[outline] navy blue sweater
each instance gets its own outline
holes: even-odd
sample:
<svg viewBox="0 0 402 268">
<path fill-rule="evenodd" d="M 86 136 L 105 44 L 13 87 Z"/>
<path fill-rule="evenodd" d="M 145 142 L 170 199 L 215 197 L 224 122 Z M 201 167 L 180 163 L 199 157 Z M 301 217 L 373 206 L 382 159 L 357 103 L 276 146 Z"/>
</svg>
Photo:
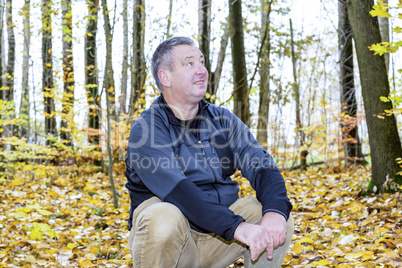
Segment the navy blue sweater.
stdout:
<svg viewBox="0 0 402 268">
<path fill-rule="evenodd" d="M 150 197 L 157 196 L 163 201 L 172 203 L 178 207 L 189 221 L 191 228 L 201 232 L 212 232 L 227 240 L 231 240 L 237 227 L 244 219 L 240 216 L 233 213 L 228 207 L 238 199 L 238 184 L 229 177 L 234 174 L 236 169 L 240 169 L 243 176 L 248 179 L 263 207 L 262 213 L 273 211 L 280 213 L 287 219 L 292 206 L 288 199 L 284 180 L 270 155 L 260 146 L 248 129 L 235 115 L 226 109 L 201 101 L 199 112 L 194 120 L 184 122 L 176 118 L 161 95 L 134 123 L 130 133 L 126 162 L 126 176 L 128 180 L 125 186 L 129 189 L 131 202 L 129 225 L 131 230 L 133 211 L 138 205 Z"/>
</svg>

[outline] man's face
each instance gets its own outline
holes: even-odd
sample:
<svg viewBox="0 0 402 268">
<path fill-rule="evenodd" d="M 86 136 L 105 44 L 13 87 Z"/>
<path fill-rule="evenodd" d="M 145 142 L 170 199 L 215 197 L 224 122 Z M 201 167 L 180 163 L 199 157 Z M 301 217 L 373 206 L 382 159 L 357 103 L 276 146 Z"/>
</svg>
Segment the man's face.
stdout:
<svg viewBox="0 0 402 268">
<path fill-rule="evenodd" d="M 196 46 L 186 45 L 178 45 L 173 50 L 173 62 L 174 70 L 171 74 L 171 87 L 172 93 L 177 101 L 188 104 L 197 103 L 205 96 L 208 82 L 208 72 L 204 65 L 204 57 L 200 50 Z"/>
</svg>

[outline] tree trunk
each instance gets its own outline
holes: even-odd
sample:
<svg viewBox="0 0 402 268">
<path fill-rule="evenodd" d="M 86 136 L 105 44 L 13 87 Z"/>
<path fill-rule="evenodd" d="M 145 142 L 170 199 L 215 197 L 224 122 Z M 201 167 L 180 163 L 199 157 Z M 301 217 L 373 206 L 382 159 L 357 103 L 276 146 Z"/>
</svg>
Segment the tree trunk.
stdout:
<svg viewBox="0 0 402 268">
<path fill-rule="evenodd" d="M 361 143 L 358 134 L 357 120 L 356 116 L 357 112 L 357 103 L 355 94 L 353 57 L 352 36 L 352 31 L 349 20 L 347 10 L 347 3 L 340 1 L 338 3 L 338 37 L 340 57 L 339 61 L 340 63 L 340 75 L 341 97 L 341 113 L 345 115 L 348 120 L 341 123 L 342 131 L 342 141 L 345 151 L 345 165 L 356 163 L 362 164 L 364 162 L 362 152 Z"/>
<path fill-rule="evenodd" d="M 4 62 L 4 52 L 3 54 L 4 47 L 3 43 L 4 43 L 3 37 L 4 19 L 3 21 L 4 9 L 4 0 L 0 0 L 0 101 L 3 106 L 5 104 L 3 104 L 5 92 L 5 83 L 3 83 L 4 79 L 4 75 L 5 69 L 3 68 Z M 4 127 L 1 123 L 0 125 L 0 129 L 2 130 L 0 133 L 0 137 L 4 137 L 4 131 L 3 127 Z M 0 109 L 0 121 L 2 121 L 4 117 L 3 111 L 2 110 L 4 109 Z M 4 147 L 3 144 L 0 144 L 0 148 Z M 0 158 L 1 161 L 3 159 L 1 158 Z"/>
<path fill-rule="evenodd" d="M 116 120 L 115 92 L 114 73 L 112 63 L 113 62 L 112 57 L 112 45 L 113 37 L 110 24 L 109 17 L 108 13 L 109 13 L 107 5 L 106 0 L 102 0 L 104 27 L 106 43 L 106 63 L 104 79 L 104 88 L 106 91 L 109 105 L 111 105 L 106 108 L 109 109 L 112 120 Z"/>
<path fill-rule="evenodd" d="M 210 79 L 210 92 L 211 96 L 216 96 L 217 90 L 219 88 L 219 84 L 225 58 L 226 54 L 226 49 L 228 44 L 230 29 L 228 22 L 225 25 L 225 27 L 223 35 L 221 39 L 220 45 L 220 49 L 218 54 L 218 58 L 216 68 L 214 72 L 211 72 Z M 211 102 L 214 103 L 216 99 L 211 99 Z"/>
<path fill-rule="evenodd" d="M 390 42 L 389 23 L 389 19 L 388 17 L 384 17 L 378 16 L 379 27 L 380 27 L 381 42 Z M 389 68 L 389 60 L 390 54 L 388 53 L 384 53 L 384 58 L 387 72 L 388 74 Z M 388 0 L 383 0 L 384 5 L 388 6 Z"/>
<path fill-rule="evenodd" d="M 210 49 L 210 43 L 211 21 L 211 0 L 199 0 L 198 11 L 198 24 L 199 28 L 198 32 L 199 38 L 199 47 L 201 51 L 204 55 L 204 64 L 208 72 L 211 73 Z M 211 83 L 208 83 L 207 93 L 205 98 L 207 102 L 212 102 L 214 99 L 212 95 L 211 87 Z M 210 76 L 210 81 L 213 76 Z"/>
<path fill-rule="evenodd" d="M 296 69 L 296 61 L 297 61 L 294 49 L 295 44 L 294 43 L 293 32 L 292 21 L 290 18 L 291 48 L 292 62 L 293 72 L 293 76 L 294 80 L 293 85 L 295 102 L 296 120 L 296 131 L 298 136 L 299 142 L 299 147 L 301 151 L 300 154 L 300 170 L 306 170 L 307 164 L 306 158 L 309 152 L 304 148 L 305 144 L 305 134 L 303 130 L 303 126 L 301 120 L 301 116 L 300 93 L 300 84 L 298 80 L 298 75 Z"/>
<path fill-rule="evenodd" d="M 55 110 L 54 95 L 53 70 L 52 49 L 52 26 L 51 15 L 52 11 L 51 2 L 46 0 L 42 0 L 42 65 L 43 69 L 42 80 L 42 87 L 44 99 L 45 121 L 45 131 L 46 135 L 50 135 L 57 136 L 56 125 Z M 48 139 L 46 144 L 50 145 L 53 143 Z"/>
<path fill-rule="evenodd" d="M 89 106 L 89 118 L 88 127 L 90 130 L 90 135 L 88 135 L 89 142 L 94 145 L 99 145 L 100 139 L 100 122 L 101 114 L 100 116 L 101 106 L 98 85 L 98 71 L 96 57 L 97 48 L 96 44 L 97 24 L 98 18 L 99 0 L 87 0 L 88 8 L 88 19 L 85 37 L 85 83 L 87 98 Z M 93 164 L 99 166 L 102 162 L 97 158 Z"/>
<path fill-rule="evenodd" d="M 7 77 L 6 75 L 7 85 L 6 95 L 5 99 L 8 101 L 13 101 L 14 99 L 14 80 L 15 58 L 15 37 L 13 28 L 16 26 L 13 24 L 12 13 L 12 0 L 7 0 L 6 3 L 6 20 L 7 24 L 8 46 L 8 50 L 7 55 L 8 53 L 7 70 Z"/>
<path fill-rule="evenodd" d="M 139 106 L 139 102 L 144 92 L 145 76 L 146 66 L 144 54 L 144 47 L 145 25 L 145 0 L 134 0 L 133 29 L 133 50 L 131 70 L 132 72 L 132 77 L 131 88 L 129 117 L 131 122 L 133 121 L 133 117 L 134 113 L 138 110 Z"/>
<path fill-rule="evenodd" d="M 246 125 L 250 126 L 249 94 L 248 89 L 246 62 L 245 58 L 244 37 L 243 24 L 242 11 L 242 0 L 229 0 L 229 13 L 231 29 L 231 40 L 232 60 L 234 84 L 234 91 L 233 95 L 234 105 L 234 114 L 240 118 Z"/>
<path fill-rule="evenodd" d="M 392 109 L 392 102 L 381 102 L 380 97 L 389 95 L 390 92 L 384 57 L 376 55 L 368 49 L 368 46 L 381 42 L 381 38 L 377 18 L 373 18 L 369 13 L 373 5 L 373 0 L 350 0 L 348 3 L 348 13 L 353 32 L 359 69 L 368 131 L 372 165 L 372 181 L 371 186 L 381 187 L 388 177 L 393 178 L 398 170 L 398 165 L 394 159 L 402 156 L 401 142 L 399 136 L 394 115 L 377 118 L 384 114 L 384 110 L 388 110 Z"/>
<path fill-rule="evenodd" d="M 8 107 L 8 115 L 5 117 L 11 121 L 15 116 L 14 93 L 14 80 L 15 58 L 15 40 L 14 29 L 13 31 L 14 26 L 12 16 L 12 0 L 6 0 L 6 22 L 7 26 L 8 46 L 8 57 L 5 78 L 6 83 L 3 91 L 4 97 L 3 95 L 3 100 Z M 4 132 L 2 136 L 9 137 L 13 136 L 14 132 L 14 128 L 12 124 L 6 124 L 2 127 L 4 127 Z"/>
<path fill-rule="evenodd" d="M 119 99 L 120 103 L 120 112 L 124 114 L 128 113 L 127 112 L 126 108 L 127 96 L 127 92 L 128 70 L 128 25 L 127 10 L 128 12 L 127 0 L 123 0 L 123 10 L 122 14 L 123 18 L 123 51 L 122 70 L 121 91 L 121 95 Z"/>
<path fill-rule="evenodd" d="M 75 83 L 74 79 L 73 58 L 72 33 L 72 19 L 71 0 L 62 0 L 61 4 L 62 12 L 62 21 L 63 35 L 62 39 L 63 45 L 63 74 L 64 90 L 63 94 L 61 123 L 60 138 L 67 141 L 66 145 L 70 146 L 72 145 L 71 136 L 71 129 L 68 124 L 69 122 L 74 120 L 74 91 Z"/>
<path fill-rule="evenodd" d="M 21 121 L 19 136 L 21 138 L 29 138 L 29 121 L 30 117 L 29 115 L 30 109 L 29 102 L 30 104 L 29 95 L 29 86 L 28 82 L 29 74 L 29 69 L 30 47 L 30 36 L 31 32 L 30 27 L 30 0 L 25 0 L 25 3 L 23 7 L 23 14 L 24 36 L 24 47 L 22 75 L 22 87 L 20 107 L 19 114 L 19 118 Z"/>
<path fill-rule="evenodd" d="M 266 35 L 266 39 L 262 45 L 261 66 L 260 71 L 260 83 L 259 106 L 258 115 L 257 136 L 257 140 L 263 147 L 267 148 L 267 141 L 268 137 L 267 135 L 269 119 L 270 90 L 270 48 L 271 50 L 270 41 L 270 36 L 269 32 L 270 22 L 270 17 L 271 7 L 273 0 L 268 1 L 266 0 L 261 0 L 262 7 L 261 14 L 261 36 Z"/>
<path fill-rule="evenodd" d="M 167 39 L 171 37 L 172 36 L 170 32 L 171 25 L 171 21 L 173 5 L 173 0 L 169 0 L 169 11 L 167 25 L 166 37 Z"/>
</svg>

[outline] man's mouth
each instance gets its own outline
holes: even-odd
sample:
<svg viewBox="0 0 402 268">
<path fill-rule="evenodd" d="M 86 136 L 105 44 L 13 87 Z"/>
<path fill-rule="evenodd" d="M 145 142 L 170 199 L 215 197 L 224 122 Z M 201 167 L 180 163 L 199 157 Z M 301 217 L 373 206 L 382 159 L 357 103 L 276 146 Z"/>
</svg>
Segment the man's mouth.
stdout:
<svg viewBox="0 0 402 268">
<path fill-rule="evenodd" d="M 194 82 L 195 85 L 200 85 L 204 84 L 204 81 L 197 81 L 199 82 Z"/>
</svg>

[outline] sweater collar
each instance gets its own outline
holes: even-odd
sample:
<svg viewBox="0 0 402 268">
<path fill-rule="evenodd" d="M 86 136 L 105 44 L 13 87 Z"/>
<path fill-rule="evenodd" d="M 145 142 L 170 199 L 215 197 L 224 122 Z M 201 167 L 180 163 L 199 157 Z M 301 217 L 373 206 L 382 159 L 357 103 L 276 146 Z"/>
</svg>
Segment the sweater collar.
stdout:
<svg viewBox="0 0 402 268">
<path fill-rule="evenodd" d="M 156 101 L 157 103 L 166 113 L 170 122 L 171 123 L 177 125 L 182 125 L 182 120 L 178 119 L 174 114 L 172 110 L 167 103 L 164 98 L 163 94 L 161 94 L 157 99 Z M 209 105 L 203 98 L 199 103 L 199 110 L 196 116 L 204 115 Z"/>
</svg>

